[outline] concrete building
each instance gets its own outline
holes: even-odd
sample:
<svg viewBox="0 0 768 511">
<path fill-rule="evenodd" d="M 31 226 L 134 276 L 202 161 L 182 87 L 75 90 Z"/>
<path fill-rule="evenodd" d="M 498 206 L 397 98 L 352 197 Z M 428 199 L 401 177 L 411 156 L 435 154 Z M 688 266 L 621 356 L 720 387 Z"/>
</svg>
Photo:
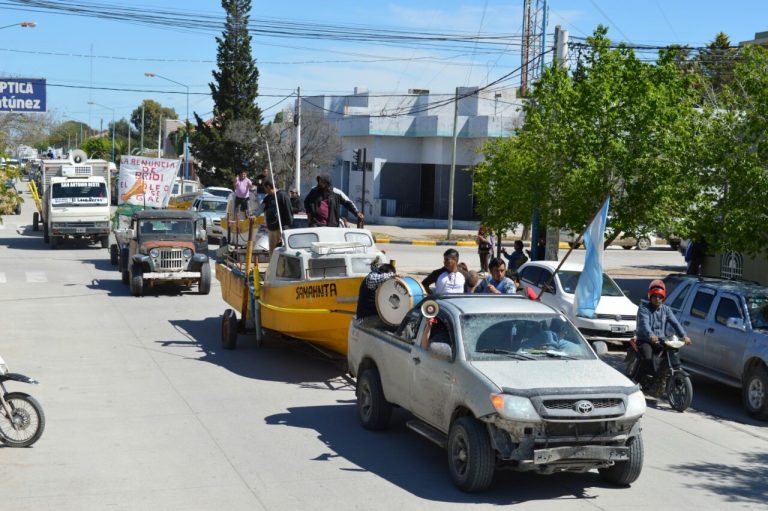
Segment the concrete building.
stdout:
<svg viewBox="0 0 768 511">
<path fill-rule="evenodd" d="M 365 177 L 365 215 L 372 222 L 395 225 L 445 226 L 448 215 L 448 202 L 454 121 L 454 94 L 432 94 L 427 90 L 411 89 L 407 95 L 376 94 L 356 88 L 353 94 L 344 96 L 313 96 L 302 98 L 302 111 L 321 114 L 336 125 L 342 140 L 342 153 L 337 163 L 330 170 L 336 186 L 345 191 L 356 204 L 361 205 L 363 201 L 363 171 L 353 169 L 353 150 L 365 148 L 367 157 Z M 482 90 L 471 88 L 459 88 L 456 168 L 454 186 L 454 221 L 475 224 L 473 189 L 473 167 L 483 159 L 478 151 L 489 139 L 511 136 L 522 123 L 522 101 L 516 97 L 513 90 Z M 302 182 L 303 194 L 315 183 L 313 178 Z"/>
<path fill-rule="evenodd" d="M 743 41 L 739 43 L 740 46 L 751 45 L 760 45 L 768 48 L 768 31 L 763 32 L 756 32 L 754 40 Z"/>
</svg>

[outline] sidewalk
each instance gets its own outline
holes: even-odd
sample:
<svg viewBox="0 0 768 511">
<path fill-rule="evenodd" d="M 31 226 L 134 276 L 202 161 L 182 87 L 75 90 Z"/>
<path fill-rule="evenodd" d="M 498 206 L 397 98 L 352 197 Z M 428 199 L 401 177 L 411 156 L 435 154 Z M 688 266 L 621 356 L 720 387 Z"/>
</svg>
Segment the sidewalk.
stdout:
<svg viewBox="0 0 768 511">
<path fill-rule="evenodd" d="M 437 246 L 454 246 L 473 247 L 477 246 L 476 240 L 477 230 L 459 229 L 453 229 L 450 240 L 446 239 L 447 235 L 447 229 L 424 228 L 406 228 L 397 226 L 370 224 L 365 227 L 373 233 L 377 244 L 403 244 Z M 504 247 L 511 247 L 515 237 L 504 238 Z M 569 248 L 567 243 L 561 242 L 558 248 L 563 249 Z M 524 246 L 529 247 L 531 242 L 525 241 Z"/>
</svg>

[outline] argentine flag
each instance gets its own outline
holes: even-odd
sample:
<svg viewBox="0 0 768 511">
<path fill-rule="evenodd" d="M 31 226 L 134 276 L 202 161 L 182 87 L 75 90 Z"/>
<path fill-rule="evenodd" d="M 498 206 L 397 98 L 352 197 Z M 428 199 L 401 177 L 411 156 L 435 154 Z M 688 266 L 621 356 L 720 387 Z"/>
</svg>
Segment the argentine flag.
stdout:
<svg viewBox="0 0 768 511">
<path fill-rule="evenodd" d="M 594 317 L 597 306 L 601 297 L 603 278 L 603 256 L 604 236 L 609 205 L 608 197 L 584 234 L 584 242 L 586 249 L 586 257 L 583 270 L 579 279 L 575 292 L 576 315 L 590 318 Z"/>
</svg>

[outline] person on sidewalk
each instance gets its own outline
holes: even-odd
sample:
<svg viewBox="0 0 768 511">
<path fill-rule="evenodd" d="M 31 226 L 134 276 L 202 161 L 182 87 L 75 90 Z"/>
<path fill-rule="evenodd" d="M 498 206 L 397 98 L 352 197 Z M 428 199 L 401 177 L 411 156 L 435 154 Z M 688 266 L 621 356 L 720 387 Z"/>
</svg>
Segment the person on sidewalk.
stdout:
<svg viewBox="0 0 768 511">
<path fill-rule="evenodd" d="M 688 264 L 686 273 L 689 275 L 694 275 L 698 276 L 701 275 L 702 267 L 706 257 L 707 248 L 707 244 L 703 237 L 690 241 L 686 249 L 685 260 Z"/>
<path fill-rule="evenodd" d="M 330 174 L 321 174 L 317 176 L 317 185 L 311 189 L 304 201 L 304 206 L 308 216 L 308 223 L 310 227 L 322 226 L 333 227 L 340 227 L 341 217 L 341 206 L 354 215 L 360 220 L 364 220 L 364 214 L 358 210 L 352 201 L 340 190 L 333 188 Z"/>
<path fill-rule="evenodd" d="M 521 265 L 528 261 L 528 258 L 523 251 L 524 247 L 522 240 L 515 240 L 513 246 L 514 248 L 512 254 L 507 253 L 506 249 L 502 248 L 501 251 L 503 255 L 508 261 L 508 271 L 512 272 L 516 272 Z"/>
<path fill-rule="evenodd" d="M 264 209 L 269 242 L 269 253 L 271 254 L 281 241 L 281 230 L 290 229 L 293 222 L 293 217 L 290 200 L 287 193 L 283 190 L 278 190 L 270 179 L 264 179 L 263 184 L 266 194 L 263 201 Z"/>
<path fill-rule="evenodd" d="M 443 258 L 444 265 L 430 273 L 422 282 L 424 289 L 431 294 L 455 294 L 464 293 L 466 280 L 464 276 L 459 270 L 459 254 L 457 250 L 451 248 L 445 251 Z M 429 289 L 432 284 L 436 285 L 433 292 Z"/>
<path fill-rule="evenodd" d="M 481 224 L 476 237 L 476 241 L 478 245 L 478 252 L 480 263 L 481 272 L 487 273 L 489 269 L 489 261 L 495 251 L 495 239 L 490 230 L 485 225 Z"/>
</svg>

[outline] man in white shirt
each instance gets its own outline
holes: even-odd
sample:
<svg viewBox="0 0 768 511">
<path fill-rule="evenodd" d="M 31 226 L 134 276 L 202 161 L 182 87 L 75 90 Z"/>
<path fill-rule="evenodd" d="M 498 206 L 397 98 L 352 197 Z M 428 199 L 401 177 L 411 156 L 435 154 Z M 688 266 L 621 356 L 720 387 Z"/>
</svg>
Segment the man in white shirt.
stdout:
<svg viewBox="0 0 768 511">
<path fill-rule="evenodd" d="M 458 265 L 459 253 L 454 249 L 449 249 L 444 254 L 444 266 L 445 270 L 439 275 L 435 284 L 435 294 L 459 294 L 464 293 L 465 279 L 462 273 L 458 271 Z"/>
</svg>

